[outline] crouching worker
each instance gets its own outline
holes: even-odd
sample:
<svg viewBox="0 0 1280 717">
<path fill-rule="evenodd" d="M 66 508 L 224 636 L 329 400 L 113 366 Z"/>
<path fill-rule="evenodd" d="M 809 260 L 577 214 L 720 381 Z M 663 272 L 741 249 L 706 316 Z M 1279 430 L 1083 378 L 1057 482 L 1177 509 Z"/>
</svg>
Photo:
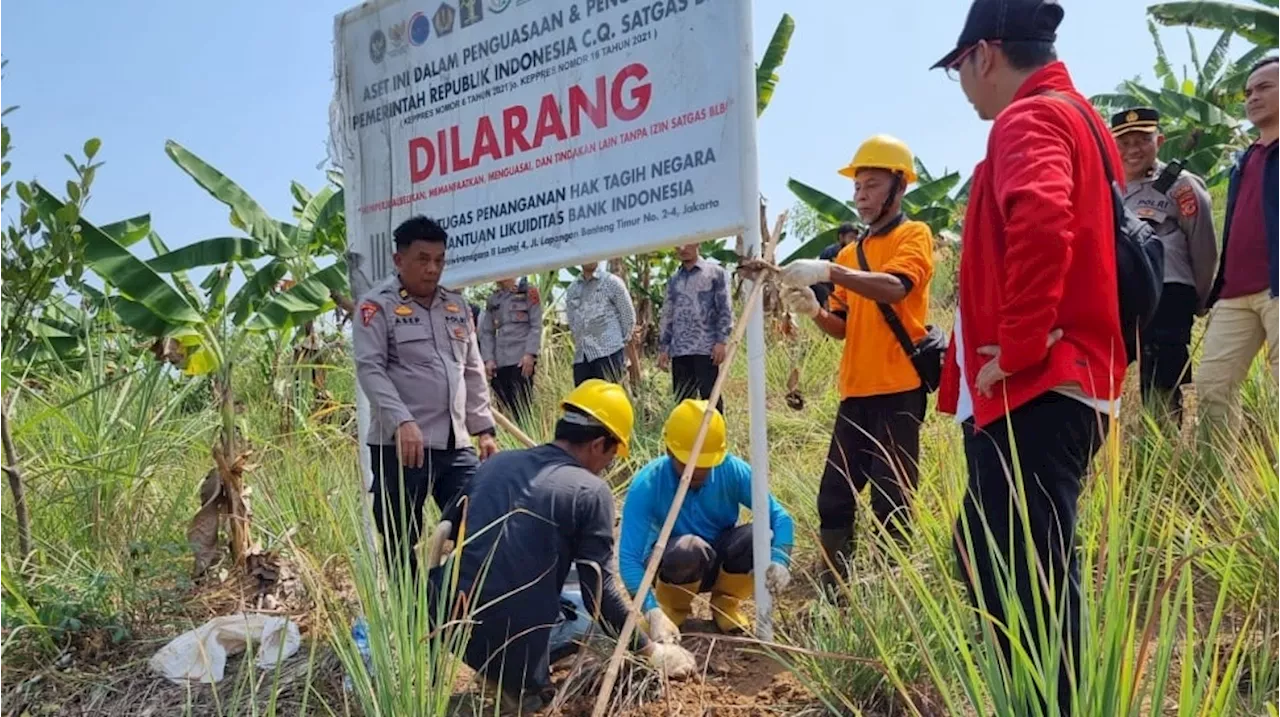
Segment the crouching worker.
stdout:
<svg viewBox="0 0 1280 717">
<path fill-rule="evenodd" d="M 751 468 L 742 459 L 727 455 L 725 419 L 715 410 L 687 492 L 659 566 L 654 590 L 645 597 L 644 612 L 652 639 L 676 644 L 680 638 L 679 628 L 688 616 L 694 595 L 710 591 L 713 617 L 720 631 L 733 634 L 748 629 L 751 623 L 741 607 L 741 601 L 752 596 L 752 524 L 737 525 L 741 506 L 751 506 Z M 619 572 L 632 596 L 638 589 L 691 453 L 708 401 L 687 399 L 671 412 L 663 431 L 668 454 L 651 462 L 634 476 L 624 504 L 620 541 Z M 790 581 L 789 564 L 794 532 L 792 518 L 771 494 L 768 520 L 772 533 L 772 559 L 765 578 L 771 593 L 780 593 Z"/>
<path fill-rule="evenodd" d="M 617 456 L 627 456 L 634 420 L 632 407 L 622 386 L 594 379 L 584 382 L 564 399 L 553 442 L 525 450 L 504 452 L 482 465 L 465 491 L 465 498 L 445 517 L 456 527 L 463 520 L 461 558 L 431 570 L 432 600 L 437 600 L 454 576 L 447 573 L 456 569 L 458 611 L 450 617 L 472 621 L 463 661 L 501 687 L 503 700 L 525 710 L 537 710 L 555 695 L 551 685 L 549 639 L 561 607 L 561 595 L 571 566 L 576 566 L 585 608 L 599 624 L 619 633 L 628 615 L 628 605 L 611 570 L 614 548 L 614 504 L 611 489 L 599 476 Z M 670 677 L 687 677 L 697 667 L 692 655 L 680 647 L 653 642 L 638 632 L 632 647 Z"/>
</svg>

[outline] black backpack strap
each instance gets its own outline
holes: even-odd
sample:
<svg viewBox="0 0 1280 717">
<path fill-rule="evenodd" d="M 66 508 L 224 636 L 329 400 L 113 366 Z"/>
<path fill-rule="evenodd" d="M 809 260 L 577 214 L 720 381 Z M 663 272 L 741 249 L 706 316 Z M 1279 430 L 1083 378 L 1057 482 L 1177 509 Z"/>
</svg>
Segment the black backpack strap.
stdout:
<svg viewBox="0 0 1280 717">
<path fill-rule="evenodd" d="M 914 344 L 896 312 L 888 303 L 876 302 L 878 308 L 909 359 L 915 356 L 915 348 Z M 866 236 L 856 240 L 856 254 L 861 270 L 865 272 L 871 272 L 868 264 L 863 246 Z"/>
</svg>

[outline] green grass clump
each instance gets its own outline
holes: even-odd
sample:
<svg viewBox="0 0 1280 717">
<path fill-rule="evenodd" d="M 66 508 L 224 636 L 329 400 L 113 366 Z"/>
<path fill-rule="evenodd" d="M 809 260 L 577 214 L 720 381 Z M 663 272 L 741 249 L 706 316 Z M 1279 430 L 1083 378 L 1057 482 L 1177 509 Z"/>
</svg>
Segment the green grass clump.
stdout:
<svg viewBox="0 0 1280 717">
<path fill-rule="evenodd" d="M 1244 427 L 1224 437 L 1177 431 L 1141 413 L 1131 391 L 1081 497 L 1078 537 L 1083 597 L 1083 629 L 1075 715 L 1274 715 L 1279 669 L 1280 499 L 1276 467 L 1276 380 L 1259 364 L 1243 387 Z M 93 634 L 134 655 L 148 653 L 199 619 L 185 602 L 193 589 L 185 534 L 219 423 L 207 386 L 146 359 L 88 362 L 77 370 L 47 370 L 33 382 L 5 374 L 6 397 L 27 488 L 36 554 L 26 565 L 18 559 L 11 495 L 0 497 L 3 538 L 4 653 L 6 666 L 42 672 Z M 1007 665 L 991 647 L 992 628 L 971 605 L 954 563 L 953 530 L 967 479 L 960 430 L 949 418 L 931 411 L 923 428 L 920 485 L 912 509 L 913 530 L 903 545 L 879 540 L 865 504 L 859 513 L 857 566 L 840 607 L 813 601 L 805 589 L 817 559 L 816 492 L 838 403 L 834 388 L 842 346 L 805 325 L 797 345 L 772 337 L 766 361 L 772 491 L 796 518 L 798 540 L 793 565 L 800 591 L 781 600 L 780 640 L 799 650 L 780 651 L 796 675 L 830 711 L 854 713 L 1036 714 L 1018 705 L 1055 696 L 1038 656 L 1055 647 L 1047 634 L 1020 647 Z M 245 669 L 220 697 L 194 686 L 181 711 L 194 714 L 293 714 L 300 708 L 325 714 L 444 715 L 456 707 L 455 688 L 470 684 L 454 655 L 466 629 L 432 631 L 419 592 L 387 582 L 377 561 L 358 464 L 363 442 L 354 435 L 354 378 L 348 358 L 336 351 L 326 386 L 339 405 L 324 411 L 305 388 L 311 370 L 265 360 L 238 363 L 239 429 L 254 451 L 248 475 L 256 544 L 285 556 L 299 571 L 311 602 L 305 664 L 292 683 Z M 633 471 L 664 452 L 660 428 L 672 403 L 669 377 L 647 365 L 633 399 L 638 417 L 631 455 L 605 475 L 620 498 Z M 550 438 L 562 398 L 571 388 L 571 346 L 563 331 L 550 329 L 539 363 L 534 410 L 522 427 L 538 441 Z M 731 451 L 746 457 L 749 431 L 745 356 L 731 365 L 725 394 Z M 369 622 L 374 677 L 364 675 L 349 629 L 358 614 Z M 798 367 L 805 410 L 793 411 L 782 401 L 792 367 Z M 285 407 L 273 397 L 295 375 L 303 379 Z M 334 671 L 354 676 L 350 694 L 334 686 Z M 76 681 L 59 682 L 56 690 L 88 689 Z M 503 448 L 519 446 L 503 434 Z"/>
</svg>

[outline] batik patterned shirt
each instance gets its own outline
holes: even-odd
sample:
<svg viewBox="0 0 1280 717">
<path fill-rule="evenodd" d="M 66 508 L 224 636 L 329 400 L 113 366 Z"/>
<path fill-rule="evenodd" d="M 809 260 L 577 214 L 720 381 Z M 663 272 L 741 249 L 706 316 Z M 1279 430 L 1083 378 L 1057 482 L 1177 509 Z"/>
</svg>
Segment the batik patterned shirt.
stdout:
<svg viewBox="0 0 1280 717">
<path fill-rule="evenodd" d="M 710 356 L 715 345 L 727 342 L 733 327 L 733 320 L 728 275 L 723 267 L 705 260 L 700 260 L 690 268 L 681 267 L 669 281 L 660 321 L 660 350 L 672 357 L 701 355 Z"/>
<path fill-rule="evenodd" d="M 580 276 L 568 287 L 566 295 L 566 314 L 575 345 L 574 363 L 598 360 L 623 350 L 635 327 L 635 314 L 630 295 L 622 279 L 612 274 L 597 270 L 590 280 Z"/>
</svg>

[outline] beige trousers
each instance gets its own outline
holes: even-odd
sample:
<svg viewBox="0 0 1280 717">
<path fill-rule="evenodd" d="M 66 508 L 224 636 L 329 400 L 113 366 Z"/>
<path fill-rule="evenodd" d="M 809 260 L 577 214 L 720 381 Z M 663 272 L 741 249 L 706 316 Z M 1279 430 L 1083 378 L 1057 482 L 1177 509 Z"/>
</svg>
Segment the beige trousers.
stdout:
<svg viewBox="0 0 1280 717">
<path fill-rule="evenodd" d="M 1204 350 L 1195 381 L 1200 417 L 1216 423 L 1234 423 L 1239 405 L 1239 390 L 1259 349 L 1267 345 L 1267 358 L 1273 378 L 1278 375 L 1278 333 L 1280 329 L 1276 298 L 1271 297 L 1267 290 L 1256 294 L 1220 300 L 1213 307 L 1203 340 Z"/>
</svg>

